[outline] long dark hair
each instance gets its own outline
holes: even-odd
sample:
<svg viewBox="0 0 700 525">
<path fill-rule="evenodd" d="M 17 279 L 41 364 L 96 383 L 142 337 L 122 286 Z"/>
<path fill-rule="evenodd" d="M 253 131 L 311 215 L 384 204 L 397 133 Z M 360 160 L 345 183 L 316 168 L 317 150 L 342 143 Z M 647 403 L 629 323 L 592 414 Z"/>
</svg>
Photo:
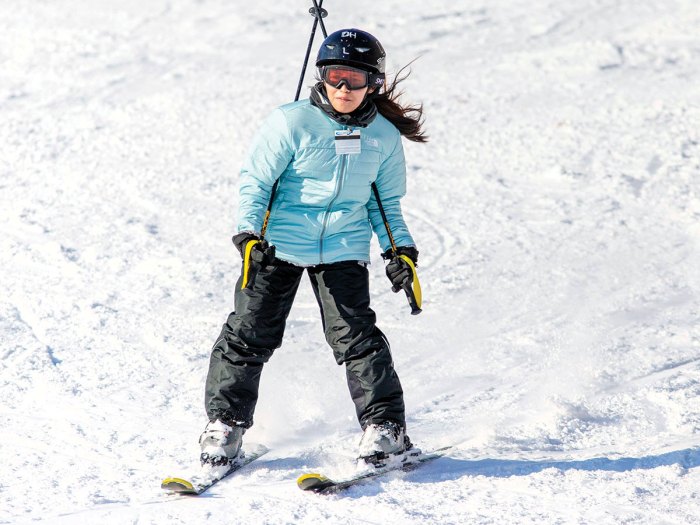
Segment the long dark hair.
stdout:
<svg viewBox="0 0 700 525">
<path fill-rule="evenodd" d="M 377 108 L 378 112 L 393 124 L 399 131 L 401 135 L 412 141 L 422 143 L 427 142 L 428 138 L 423 127 L 424 121 L 422 104 L 404 105 L 398 101 L 404 93 L 396 89 L 400 83 L 407 79 L 410 74 L 410 70 L 402 75 L 402 74 L 411 64 L 411 62 L 398 71 L 391 83 L 385 84 L 384 90 L 378 93 L 372 94 L 371 97 Z"/>
</svg>

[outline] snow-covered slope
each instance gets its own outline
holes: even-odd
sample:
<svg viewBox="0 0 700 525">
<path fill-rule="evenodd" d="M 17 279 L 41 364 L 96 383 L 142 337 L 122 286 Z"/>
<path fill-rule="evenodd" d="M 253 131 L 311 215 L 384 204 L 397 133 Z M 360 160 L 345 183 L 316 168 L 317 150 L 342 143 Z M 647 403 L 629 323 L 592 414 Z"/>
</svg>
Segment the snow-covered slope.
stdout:
<svg viewBox="0 0 700 525">
<path fill-rule="evenodd" d="M 436 1 L 328 2 L 327 27 L 360 26 L 379 36 L 388 51 L 391 71 L 419 56 L 405 85 L 408 100 L 424 101 L 430 144 L 407 144 L 410 189 L 403 208 L 420 250 L 425 313 L 413 318 L 403 296 L 390 293 L 376 245 L 372 269 L 373 305 L 388 336 L 406 393 L 410 436 L 424 448 L 457 444 L 451 455 L 412 473 L 393 474 L 328 499 L 299 492 L 293 480 L 304 469 L 342 472 L 351 463 L 359 433 L 344 379 L 324 341 L 315 301 L 308 285 L 302 286 L 289 321 L 285 343 L 265 369 L 256 423 L 245 438 L 272 447 L 266 457 L 199 499 L 173 500 L 160 493 L 160 478 L 187 470 L 198 458 L 197 438 L 205 423 L 202 396 L 209 350 L 230 308 L 240 262 L 230 242 L 237 203 L 237 171 L 263 115 L 293 97 L 312 20 L 303 1 L 245 3 L 220 0 L 4 1 L 0 5 L 0 283 L 0 523 L 634 523 L 698 523 L 700 515 L 700 141 L 700 7 L 696 0 Z"/>
</svg>

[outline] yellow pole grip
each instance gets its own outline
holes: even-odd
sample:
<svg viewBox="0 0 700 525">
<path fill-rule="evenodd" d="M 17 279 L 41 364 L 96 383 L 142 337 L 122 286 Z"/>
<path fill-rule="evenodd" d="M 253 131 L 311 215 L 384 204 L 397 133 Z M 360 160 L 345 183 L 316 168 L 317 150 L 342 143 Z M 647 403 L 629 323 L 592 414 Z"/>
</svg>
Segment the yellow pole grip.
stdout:
<svg viewBox="0 0 700 525">
<path fill-rule="evenodd" d="M 249 240 L 246 244 L 244 255 L 244 260 L 243 277 L 242 282 L 241 289 L 245 289 L 248 283 L 249 268 L 250 262 L 250 255 L 253 248 L 256 244 L 262 242 L 259 240 Z"/>
<path fill-rule="evenodd" d="M 400 258 L 406 262 L 410 267 L 412 271 L 413 277 L 413 299 L 415 300 L 415 304 L 412 303 L 410 295 L 409 298 L 409 302 L 411 302 L 412 309 L 414 314 L 420 313 L 422 302 L 422 292 L 419 279 L 417 273 L 415 266 L 412 260 L 406 255 L 400 255 Z"/>
</svg>

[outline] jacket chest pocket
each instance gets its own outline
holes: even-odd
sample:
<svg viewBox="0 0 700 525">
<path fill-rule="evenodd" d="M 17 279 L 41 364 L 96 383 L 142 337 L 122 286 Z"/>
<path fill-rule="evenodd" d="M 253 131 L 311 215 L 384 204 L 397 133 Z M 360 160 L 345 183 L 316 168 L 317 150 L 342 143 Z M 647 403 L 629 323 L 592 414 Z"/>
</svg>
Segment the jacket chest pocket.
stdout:
<svg viewBox="0 0 700 525">
<path fill-rule="evenodd" d="M 348 159 L 347 173 L 345 179 L 345 197 L 349 200 L 364 204 L 369 199 L 371 191 L 371 184 L 376 180 L 380 164 L 380 157 L 379 152 L 364 152 L 360 155 L 350 155 Z"/>
<path fill-rule="evenodd" d="M 338 157 L 333 150 L 326 148 L 305 148 L 298 152 L 296 158 L 291 162 L 292 174 L 300 178 L 312 178 L 321 181 L 330 181 L 338 171 L 340 163 Z"/>
<path fill-rule="evenodd" d="M 381 162 L 381 156 L 379 152 L 370 150 L 371 151 L 364 151 L 358 155 L 349 155 L 348 164 L 348 170 L 354 175 L 358 175 L 358 178 L 372 182 L 376 179 Z"/>
</svg>

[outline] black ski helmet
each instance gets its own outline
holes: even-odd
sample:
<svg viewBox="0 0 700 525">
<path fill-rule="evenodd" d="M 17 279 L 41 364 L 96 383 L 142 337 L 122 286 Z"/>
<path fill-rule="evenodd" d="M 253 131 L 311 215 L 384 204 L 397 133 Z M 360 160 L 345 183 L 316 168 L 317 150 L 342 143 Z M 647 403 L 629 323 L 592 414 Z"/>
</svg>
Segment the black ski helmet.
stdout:
<svg viewBox="0 0 700 525">
<path fill-rule="evenodd" d="M 381 44 L 377 38 L 367 32 L 354 28 L 338 30 L 329 35 L 322 43 L 318 53 L 316 63 L 317 67 L 333 64 L 343 64 L 362 69 L 374 74 L 383 80 L 385 71 L 385 60 L 386 54 Z"/>
</svg>

